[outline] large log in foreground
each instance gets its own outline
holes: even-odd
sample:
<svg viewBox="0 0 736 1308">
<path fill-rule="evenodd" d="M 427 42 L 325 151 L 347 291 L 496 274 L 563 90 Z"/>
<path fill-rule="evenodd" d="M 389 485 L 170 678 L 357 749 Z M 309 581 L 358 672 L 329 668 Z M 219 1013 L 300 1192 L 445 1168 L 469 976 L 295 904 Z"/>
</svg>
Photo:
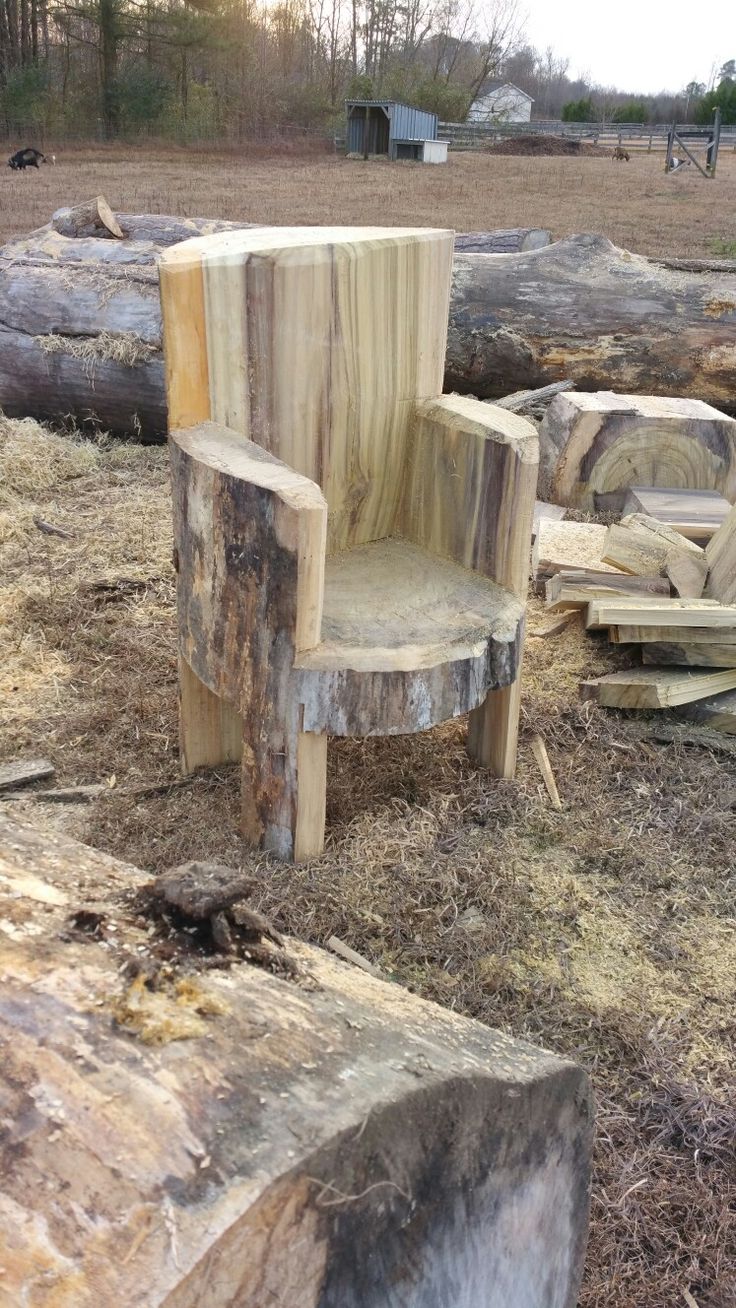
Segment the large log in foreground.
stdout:
<svg viewBox="0 0 736 1308">
<path fill-rule="evenodd" d="M 574 236 L 543 248 L 505 255 L 455 254 L 445 387 L 487 399 L 569 378 L 582 390 L 613 389 L 630 394 L 660 394 L 700 398 L 728 411 L 736 411 L 736 272 L 674 270 L 617 248 L 599 236 Z M 252 225 L 151 215 L 116 214 L 125 240 L 104 236 L 64 237 L 51 225 L 0 249 L 0 407 L 13 416 L 97 418 L 107 428 L 157 440 L 166 432 L 166 412 L 156 263 L 162 250 L 188 236 Z M 68 213 L 54 220 L 67 231 Z"/>
<path fill-rule="evenodd" d="M 143 873 L 58 835 L 41 834 L 4 820 L 0 825 L 0 905 L 3 911 L 3 967 L 0 976 L 0 1032 L 3 1038 L 3 1167 L 0 1176 L 0 1301 L 42 1308 L 268 1308 L 412 1308 L 467 1303 L 482 1308 L 573 1308 L 577 1297 L 587 1224 L 591 1107 L 587 1078 L 579 1068 L 420 1000 L 313 949 L 270 935 L 271 944 L 247 945 L 271 970 L 241 956 L 206 956 L 202 915 L 222 901 L 237 945 L 236 923 L 251 923 L 268 935 L 266 920 L 237 909 L 219 871 L 190 864 L 191 876 L 166 874 L 151 901 Z M 162 889 L 181 914 L 159 934 L 144 905 L 159 902 Z M 183 911 L 199 914 L 199 936 L 187 935 Z M 211 917 L 210 940 L 221 939 L 225 910 Z"/>
</svg>

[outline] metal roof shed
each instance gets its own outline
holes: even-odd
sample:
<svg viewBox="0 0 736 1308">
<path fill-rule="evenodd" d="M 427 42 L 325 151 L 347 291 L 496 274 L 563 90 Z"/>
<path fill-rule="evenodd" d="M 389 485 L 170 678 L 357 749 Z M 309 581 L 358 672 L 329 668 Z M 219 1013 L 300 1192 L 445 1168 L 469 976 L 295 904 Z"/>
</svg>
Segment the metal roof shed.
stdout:
<svg viewBox="0 0 736 1308">
<path fill-rule="evenodd" d="M 418 157 L 410 151 L 412 143 L 437 139 L 438 118 L 436 114 L 423 111 L 397 102 L 365 100 L 346 101 L 347 119 L 347 153 L 364 155 L 387 154 L 391 159 Z"/>
</svg>

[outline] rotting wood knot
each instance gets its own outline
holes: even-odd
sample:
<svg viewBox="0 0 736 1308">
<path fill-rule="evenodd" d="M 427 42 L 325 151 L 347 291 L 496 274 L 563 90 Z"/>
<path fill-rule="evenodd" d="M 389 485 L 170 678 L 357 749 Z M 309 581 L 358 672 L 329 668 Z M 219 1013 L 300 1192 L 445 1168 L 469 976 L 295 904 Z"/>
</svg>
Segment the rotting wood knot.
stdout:
<svg viewBox="0 0 736 1308">
<path fill-rule="evenodd" d="M 300 975 L 298 964 L 286 951 L 284 939 L 265 916 L 245 902 L 257 885 L 245 873 L 220 865 L 196 860 L 167 870 L 141 890 L 139 897 L 143 910 L 154 921 L 159 937 L 155 952 L 160 958 L 164 954 L 170 962 L 185 961 L 203 966 L 223 966 L 238 961 L 250 962 L 279 974 L 294 978 Z"/>
</svg>

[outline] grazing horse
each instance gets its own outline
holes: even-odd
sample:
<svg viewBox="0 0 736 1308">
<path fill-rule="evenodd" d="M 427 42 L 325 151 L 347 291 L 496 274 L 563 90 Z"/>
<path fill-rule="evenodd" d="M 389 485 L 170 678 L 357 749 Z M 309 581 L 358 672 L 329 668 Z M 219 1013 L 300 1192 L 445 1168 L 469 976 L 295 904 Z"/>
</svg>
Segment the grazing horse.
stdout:
<svg viewBox="0 0 736 1308">
<path fill-rule="evenodd" d="M 46 158 L 41 152 L 34 148 L 28 147 L 19 150 L 8 159 L 8 165 L 11 169 L 24 171 L 28 167 L 34 167 L 38 170 L 39 162 L 46 162 Z"/>
</svg>

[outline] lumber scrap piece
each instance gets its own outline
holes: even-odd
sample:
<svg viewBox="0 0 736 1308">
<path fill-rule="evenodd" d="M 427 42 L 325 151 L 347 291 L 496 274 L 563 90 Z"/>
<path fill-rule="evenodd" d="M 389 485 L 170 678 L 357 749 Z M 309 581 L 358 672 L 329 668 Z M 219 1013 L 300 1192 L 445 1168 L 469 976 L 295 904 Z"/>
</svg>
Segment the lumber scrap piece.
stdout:
<svg viewBox="0 0 736 1308">
<path fill-rule="evenodd" d="M 706 586 L 706 594 L 725 603 L 736 603 L 736 505 L 708 543 L 705 553 L 709 571 Z"/>
<path fill-rule="evenodd" d="M 542 406 L 541 410 L 543 414 L 546 410 L 546 404 L 557 395 L 573 388 L 574 383 L 568 380 L 564 380 L 539 388 L 528 390 L 519 391 L 494 401 L 496 405 L 514 412 L 519 412 L 533 410 Z"/>
<path fill-rule="evenodd" d="M 554 809 L 558 811 L 562 810 L 562 804 L 546 746 L 545 742 L 542 736 L 537 733 L 532 737 L 532 751 L 542 777 L 546 789 Z"/>
<path fill-rule="evenodd" d="M 672 707 L 708 697 L 720 691 L 736 689 L 736 670 L 664 668 L 645 667 L 608 674 L 600 678 L 581 683 L 580 690 L 582 699 L 592 700 L 606 707 L 634 709 L 655 709 Z"/>
<path fill-rule="evenodd" d="M 702 565 L 702 560 L 683 555 L 678 557 L 671 557 L 666 561 L 662 570 L 664 576 L 669 582 L 675 594 L 680 597 L 696 599 L 701 597 L 703 593 L 705 582 Z"/>
<path fill-rule="evenodd" d="M 665 578 L 653 577 L 644 577 L 600 571 L 593 569 L 564 569 L 551 576 L 545 585 L 546 607 L 550 612 L 586 608 L 594 599 L 606 599 L 631 595 L 643 597 L 649 595 L 670 597 L 669 583 Z"/>
<path fill-rule="evenodd" d="M 641 650 L 644 665 L 667 666 L 717 667 L 728 668 L 736 666 L 736 646 L 731 644 L 716 644 L 686 641 L 686 643 L 676 644 L 669 641 L 642 644 Z"/>
<path fill-rule="evenodd" d="M 736 625 L 736 606 L 729 607 L 707 599 L 689 600 L 654 596 L 646 597 L 627 596 L 620 598 L 593 600 L 588 606 L 586 626 L 592 629 L 601 627 L 630 626 L 662 628 L 695 628 L 730 629 Z"/>
<path fill-rule="evenodd" d="M 732 504 L 716 490 L 702 490 L 631 486 L 627 493 L 623 508 L 624 515 L 642 513 L 671 527 L 701 545 L 707 542 L 729 514 Z"/>
<path fill-rule="evenodd" d="M 731 646 L 736 653 L 736 628 L 671 626 L 663 625 L 639 625 L 631 623 L 618 625 L 610 627 L 610 639 L 615 643 L 637 643 L 648 644 L 655 643 L 712 645 L 722 647 Z"/>
<path fill-rule="evenodd" d="M 33 782 L 47 779 L 54 775 L 55 769 L 52 763 L 44 759 L 31 759 L 27 760 L 13 760 L 0 764 L 0 792 L 13 790 L 27 785 Z"/>
<path fill-rule="evenodd" d="M 538 532 L 539 524 L 543 519 L 554 522 L 558 522 L 563 520 L 567 511 L 563 506 L 552 505 L 540 500 L 535 500 L 532 530 L 532 541 L 535 540 Z"/>
<path fill-rule="evenodd" d="M 682 710 L 682 715 L 688 719 L 712 730 L 730 735 L 736 735 L 736 691 L 726 691 L 710 698 L 701 700 L 691 705 L 685 705 Z"/>
<path fill-rule="evenodd" d="M 570 392 L 554 398 L 540 427 L 540 497 L 586 511 L 607 510 L 621 512 L 630 486 L 677 487 L 719 491 L 731 503 L 736 497 L 736 421 L 701 400 L 640 395 L 623 395 L 607 391 L 594 393 Z"/>
<path fill-rule="evenodd" d="M 613 574 L 619 573 L 619 569 L 602 561 L 606 531 L 605 527 L 595 523 L 559 522 L 541 518 L 532 551 L 532 577 L 537 584 L 544 581 L 560 570 L 574 568 L 588 568 Z"/>
<path fill-rule="evenodd" d="M 676 559 L 686 558 L 702 573 L 703 585 L 707 571 L 707 564 L 704 549 L 665 524 L 640 514 L 635 514 L 622 519 L 620 523 L 614 523 L 607 529 L 602 556 L 606 563 L 610 564 L 627 573 L 643 576 L 659 576 L 667 564 Z"/>
<path fill-rule="evenodd" d="M 235 955 L 202 954 L 183 931 L 173 939 L 147 906 L 149 878 L 137 869 L 62 837 L 3 821 L 0 825 L 0 916 L 3 926 L 0 1028 L 4 1049 L 4 1143 L 8 1162 L 0 1176 L 2 1302 L 44 1308 L 202 1308 L 366 1306 L 380 1308 L 397 1298 L 407 1306 L 487 1301 L 489 1284 L 506 1308 L 523 1308 L 544 1303 L 576 1303 L 585 1246 L 593 1107 L 583 1069 L 437 1006 L 294 940 L 259 945 L 260 968 Z M 292 970 L 275 970 L 286 953 Z"/>
</svg>

